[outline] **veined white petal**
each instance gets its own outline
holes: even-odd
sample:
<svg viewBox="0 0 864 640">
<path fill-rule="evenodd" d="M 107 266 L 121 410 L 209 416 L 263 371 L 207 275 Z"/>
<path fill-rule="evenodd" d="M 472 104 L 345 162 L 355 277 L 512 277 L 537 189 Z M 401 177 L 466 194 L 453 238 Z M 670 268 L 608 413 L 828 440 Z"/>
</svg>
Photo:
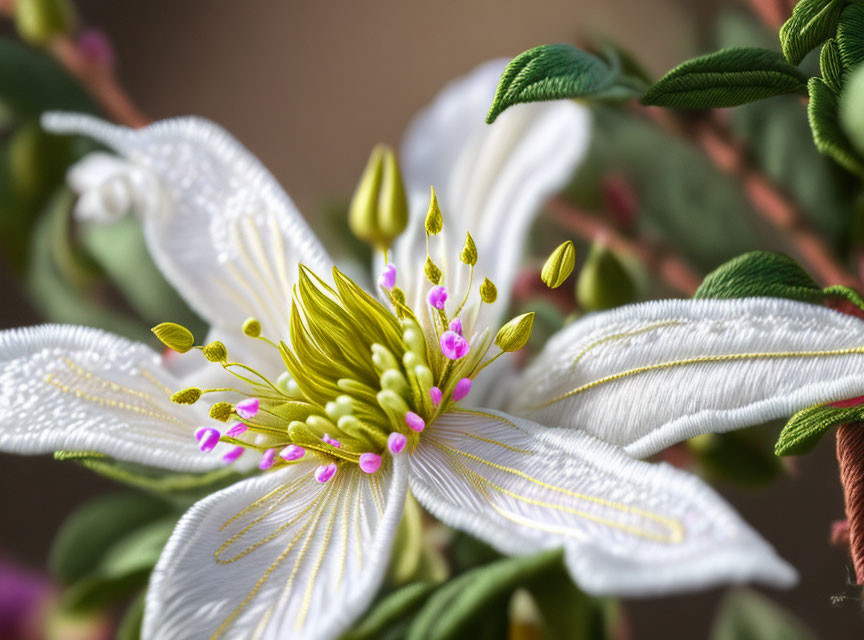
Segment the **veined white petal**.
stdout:
<svg viewBox="0 0 864 640">
<path fill-rule="evenodd" d="M 162 554 L 150 582 L 143 631 L 144 640 L 185 640 L 189 638 L 247 638 L 312 640 L 335 638 L 362 612 L 374 596 L 388 562 L 393 537 L 403 509 L 407 484 L 407 463 L 400 460 L 374 474 L 365 474 L 355 465 L 341 465 L 334 478 L 322 485 L 312 477 L 317 463 L 309 453 L 305 461 L 236 484 L 197 503 L 182 518 Z"/>
<path fill-rule="evenodd" d="M 144 345 L 89 328 L 69 326 L 46 325 L 0 332 L 0 400 L 4 408 L 0 429 L 0 450 L 25 454 L 50 453 L 59 450 L 95 452 L 121 460 L 180 471 L 201 471 L 220 466 L 219 448 L 207 455 L 201 452 L 194 437 L 195 429 L 209 420 L 202 406 L 181 406 L 170 402 L 170 395 L 181 388 L 178 381 L 162 367 L 159 355 Z"/>
<path fill-rule="evenodd" d="M 795 582 L 795 572 L 708 487 L 695 477 L 664 464 L 650 464 L 631 458 L 620 449 L 578 431 L 546 428 L 529 421 L 493 411 L 459 411 L 442 416 L 426 429 L 412 457 L 411 488 L 418 500 L 442 521 L 464 529 L 509 554 L 525 554 L 563 546 L 566 563 L 575 582 L 590 594 L 648 596 L 753 580 L 786 587 Z"/>
<path fill-rule="evenodd" d="M 498 288 L 500 302 L 495 305 L 496 313 L 505 309 L 521 257 L 527 229 L 547 198 L 566 184 L 588 148 L 590 125 L 589 111 L 582 106 L 566 101 L 519 105 L 508 110 L 491 125 L 484 123 L 506 60 L 492 60 L 449 84 L 409 127 L 402 148 L 402 162 L 412 211 L 409 226 L 394 248 L 398 285 L 404 289 L 413 308 L 422 308 L 429 283 L 424 280 L 425 233 L 423 223 L 429 202 L 430 186 L 434 185 L 444 217 L 444 232 L 431 240 L 432 256 L 445 271 L 446 285 L 452 292 L 448 302 L 455 310 L 468 284 L 468 269 L 457 260 L 468 230 L 476 242 L 479 256 L 473 286 L 472 306 L 480 301 L 476 291 L 484 276 L 488 276 Z M 483 318 L 481 324 L 495 320 Z"/>
<path fill-rule="evenodd" d="M 583 429 L 599 438 L 626 448 L 630 454 L 641 458 L 699 434 L 725 432 L 786 416 L 811 405 L 864 395 L 864 321 L 820 306 L 780 299 L 752 298 L 736 300 L 669 300 L 629 306 L 582 319 L 552 337 L 541 354 L 524 373 L 509 411 L 539 422 Z"/>
<path fill-rule="evenodd" d="M 43 125 L 52 132 L 85 134 L 115 149 L 137 167 L 155 176 L 163 195 L 142 219 L 153 258 L 170 282 L 210 324 L 236 333 L 245 318 L 253 315 L 261 321 L 265 334 L 280 338 L 286 337 L 292 288 L 297 274 L 297 266 L 301 261 L 323 276 L 328 276 L 332 262 L 286 193 L 257 159 L 225 131 L 209 121 L 197 118 L 168 119 L 138 130 L 115 126 L 86 115 L 51 113 L 43 117 Z"/>
</svg>

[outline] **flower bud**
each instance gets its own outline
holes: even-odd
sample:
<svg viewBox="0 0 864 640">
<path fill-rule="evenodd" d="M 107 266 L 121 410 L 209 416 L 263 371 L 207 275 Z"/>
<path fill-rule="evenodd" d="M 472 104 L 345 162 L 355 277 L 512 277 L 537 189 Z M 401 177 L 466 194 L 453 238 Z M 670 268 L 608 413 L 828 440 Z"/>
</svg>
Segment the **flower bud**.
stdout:
<svg viewBox="0 0 864 640">
<path fill-rule="evenodd" d="M 635 286 L 629 274 L 611 250 L 603 244 L 595 243 L 591 248 L 578 278 L 576 289 L 576 296 L 580 307 L 587 311 L 598 311 L 608 309 L 632 302 L 636 295 Z"/>
<path fill-rule="evenodd" d="M 261 327 L 260 323 L 256 318 L 250 317 L 245 320 L 242 326 L 242 331 L 244 335 L 255 338 L 259 337 L 261 333 Z"/>
<path fill-rule="evenodd" d="M 460 255 L 460 260 L 464 263 L 470 266 L 476 265 L 478 256 L 476 246 L 469 232 L 466 231 L 466 240 Z"/>
<path fill-rule="evenodd" d="M 211 362 L 224 362 L 227 358 L 227 350 L 224 344 L 220 341 L 214 341 L 203 347 L 202 351 L 206 359 Z"/>
<path fill-rule="evenodd" d="M 482 283 L 481 282 L 480 291 L 481 298 L 484 303 L 491 304 L 495 302 L 497 298 L 497 288 L 492 281 L 485 277 Z"/>
<path fill-rule="evenodd" d="M 575 249 L 572 241 L 568 240 L 555 249 L 544 264 L 541 274 L 541 279 L 551 290 L 559 287 L 563 284 L 573 271 L 575 264 Z"/>
<path fill-rule="evenodd" d="M 443 218 L 434 189 L 434 187 L 430 187 L 430 201 L 425 222 L 425 230 L 428 235 L 437 235 L 443 228 Z"/>
<path fill-rule="evenodd" d="M 67 0 L 18 0 L 15 4 L 15 22 L 18 33 L 23 40 L 34 46 L 43 46 L 57 36 L 71 32 L 75 21 L 75 16 L 72 4 Z"/>
<path fill-rule="evenodd" d="M 515 317 L 499 329 L 495 339 L 495 344 L 505 352 L 517 351 L 526 345 L 530 337 L 534 320 L 535 313 L 531 312 Z"/>
<path fill-rule="evenodd" d="M 424 266 L 424 272 L 427 279 L 434 285 L 439 285 L 441 281 L 442 273 L 435 263 L 427 256 Z"/>
<path fill-rule="evenodd" d="M 225 422 L 230 418 L 234 410 L 233 404 L 226 402 L 217 402 L 210 407 L 209 416 L 213 419 Z"/>
<path fill-rule="evenodd" d="M 408 205 L 403 181 L 395 154 L 391 148 L 379 144 L 373 150 L 362 177 L 356 188 L 349 210 L 349 225 L 352 231 L 357 237 L 382 249 L 387 249 L 406 227 L 408 218 Z"/>
<path fill-rule="evenodd" d="M 191 405 L 198 401 L 202 394 L 202 389 L 191 387 L 174 393 L 171 397 L 171 401 L 178 404 L 186 404 Z"/>
<path fill-rule="evenodd" d="M 194 346 L 194 336 L 188 329 L 176 323 L 166 322 L 153 327 L 151 330 L 158 339 L 167 347 L 180 353 L 186 353 Z"/>
</svg>

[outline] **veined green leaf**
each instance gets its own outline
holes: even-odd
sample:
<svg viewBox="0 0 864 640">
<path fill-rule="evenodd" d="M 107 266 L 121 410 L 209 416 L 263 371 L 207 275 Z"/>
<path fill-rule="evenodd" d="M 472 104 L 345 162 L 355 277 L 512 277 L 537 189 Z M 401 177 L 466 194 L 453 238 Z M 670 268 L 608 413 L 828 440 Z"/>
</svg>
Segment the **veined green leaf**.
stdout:
<svg viewBox="0 0 864 640">
<path fill-rule="evenodd" d="M 789 62 L 796 65 L 800 63 L 808 53 L 825 40 L 834 35 L 840 15 L 848 0 L 801 0 L 794 8 L 791 16 L 781 28 L 779 34 L 783 53 Z"/>
<path fill-rule="evenodd" d="M 823 80 L 830 89 L 835 93 L 839 94 L 842 90 L 845 71 L 836 40 L 833 38 L 825 42 L 820 53 L 820 70 Z"/>
<path fill-rule="evenodd" d="M 816 636 L 799 622 L 794 616 L 760 594 L 748 589 L 737 589 L 729 593 L 721 604 L 710 636 L 711 640 L 740 640 L 745 639 L 758 640 L 815 640 Z"/>
<path fill-rule="evenodd" d="M 859 153 L 864 154 L 864 66 L 860 66 L 848 79 L 845 88 L 840 100 L 840 119 L 844 129 Z"/>
<path fill-rule="evenodd" d="M 806 77 L 795 67 L 791 65 L 777 52 L 756 48 L 729 48 L 689 60 L 672 70 L 646 91 L 642 99 L 643 104 L 678 108 L 693 109 L 731 107 L 783 94 L 794 93 L 806 93 Z"/>
<path fill-rule="evenodd" d="M 836 38 L 840 56 L 846 71 L 851 71 L 864 61 L 864 3 L 856 1 L 845 7 L 841 13 L 836 32 Z"/>
<path fill-rule="evenodd" d="M 864 175 L 864 160 L 856 151 L 840 126 L 838 97 L 821 78 L 811 78 L 808 87 L 810 95 L 810 101 L 808 107 L 808 115 L 815 144 L 821 152 L 832 157 L 836 161 L 848 170 L 859 175 Z"/>
<path fill-rule="evenodd" d="M 342 636 L 342 640 L 375 640 L 382 637 L 385 632 L 411 616 L 420 607 L 437 585 L 432 583 L 415 583 L 403 587 L 391 593 L 378 602 L 352 630 Z"/>
<path fill-rule="evenodd" d="M 821 405 L 802 410 L 792 416 L 782 430 L 775 445 L 775 454 L 779 456 L 802 455 L 808 453 L 813 450 L 824 434 L 834 426 L 851 422 L 864 422 L 864 406 L 858 406 L 838 408 L 825 405 Z"/>
</svg>

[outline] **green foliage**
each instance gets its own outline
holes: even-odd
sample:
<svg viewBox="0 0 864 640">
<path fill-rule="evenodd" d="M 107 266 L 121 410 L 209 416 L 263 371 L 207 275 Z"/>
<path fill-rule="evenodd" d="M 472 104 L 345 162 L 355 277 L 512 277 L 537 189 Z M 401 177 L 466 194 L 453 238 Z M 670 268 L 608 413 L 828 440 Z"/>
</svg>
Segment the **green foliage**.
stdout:
<svg viewBox="0 0 864 640">
<path fill-rule="evenodd" d="M 581 308 L 587 311 L 597 311 L 609 309 L 633 302 L 636 296 L 636 288 L 631 277 L 621 262 L 609 248 L 604 245 L 596 243 L 591 246 L 585 262 L 580 271 L 576 286 L 576 298 Z"/>
<path fill-rule="evenodd" d="M 844 67 L 836 40 L 833 38 L 825 42 L 820 53 L 820 69 L 823 80 L 828 87 L 835 93 L 839 94 L 842 90 L 843 85 Z"/>
<path fill-rule="evenodd" d="M 825 433 L 833 427 L 842 424 L 852 422 L 864 422 L 864 406 L 837 408 L 825 405 L 821 405 L 799 411 L 790 418 L 779 436 L 775 445 L 775 455 L 780 456 L 803 455 L 813 450 Z"/>
<path fill-rule="evenodd" d="M 864 154 L 864 66 L 861 66 L 852 73 L 847 82 L 846 88 L 841 97 L 840 108 L 840 117 L 843 128 L 860 154 Z"/>
<path fill-rule="evenodd" d="M 379 601 L 352 630 L 342 636 L 342 640 L 376 640 L 403 627 L 406 620 L 410 618 L 425 601 L 436 587 L 434 583 L 414 583 L 401 588 L 391 593 Z"/>
<path fill-rule="evenodd" d="M 821 43 L 832 36 L 835 32 L 840 15 L 847 0 L 801 0 L 794 8 L 791 16 L 780 30 L 780 40 L 783 53 L 789 62 L 796 65 L 801 63 L 805 56 Z"/>
<path fill-rule="evenodd" d="M 771 445 L 776 429 L 773 425 L 764 425 L 722 434 L 704 434 L 688 441 L 688 446 L 697 461 L 700 472 L 711 482 L 726 482 L 750 488 L 762 487 L 769 484 L 783 474 L 783 467 L 780 460 L 771 452 Z"/>
<path fill-rule="evenodd" d="M 838 97 L 821 78 L 811 78 L 808 85 L 810 96 L 808 108 L 808 115 L 816 147 L 823 153 L 831 157 L 849 171 L 864 176 L 864 160 L 854 148 L 842 129 L 839 122 L 838 106 Z"/>
<path fill-rule="evenodd" d="M 841 15 L 837 26 L 836 39 L 840 56 L 845 70 L 850 71 L 856 68 L 864 59 L 864 4 L 859 1 L 855 1 L 846 6 Z"/>
<path fill-rule="evenodd" d="M 23 40 L 36 46 L 45 46 L 55 37 L 68 33 L 72 30 L 75 20 L 75 15 L 73 6 L 69 0 L 16 0 L 14 14 L 15 21 L 18 33 Z"/>
<path fill-rule="evenodd" d="M 721 604 L 710 635 L 711 640 L 815 640 L 816 636 L 789 613 L 757 592 L 747 589 L 736 589 L 728 593 Z"/>
<path fill-rule="evenodd" d="M 647 90 L 642 99 L 643 104 L 689 109 L 697 109 L 735 106 L 787 93 L 806 93 L 806 77 L 795 67 L 791 65 L 778 52 L 750 47 L 725 49 L 689 60 L 672 70 Z"/>
<path fill-rule="evenodd" d="M 129 606 L 118 624 L 116 636 L 116 640 L 140 640 L 146 599 L 146 593 L 142 592 L 139 596 L 137 596 Z"/>
<path fill-rule="evenodd" d="M 499 82 L 495 96 L 487 117 L 487 122 L 491 124 L 507 108 L 520 103 L 584 97 L 603 98 L 622 98 L 633 97 L 640 93 L 641 81 L 636 77 L 623 74 L 617 56 L 608 62 L 582 50 L 567 44 L 551 44 L 532 48 L 520 54 L 510 61 Z"/>
</svg>

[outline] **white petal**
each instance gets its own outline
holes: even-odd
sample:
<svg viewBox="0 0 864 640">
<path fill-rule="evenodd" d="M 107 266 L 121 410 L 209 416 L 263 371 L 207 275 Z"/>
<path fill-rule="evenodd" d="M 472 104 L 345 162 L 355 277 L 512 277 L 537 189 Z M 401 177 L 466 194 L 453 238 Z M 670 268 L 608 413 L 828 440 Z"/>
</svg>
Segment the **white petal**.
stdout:
<svg viewBox="0 0 864 640">
<path fill-rule="evenodd" d="M 494 59 L 446 86 L 427 109 L 419 114 L 406 133 L 402 153 L 405 178 L 411 203 L 411 220 L 404 236 L 398 241 L 395 250 L 399 286 L 404 288 L 412 305 L 421 304 L 427 288 L 422 269 L 425 256 L 424 222 L 429 199 L 430 185 L 434 185 L 444 217 L 444 232 L 432 240 L 433 254 L 443 241 L 442 251 L 435 259 L 445 272 L 453 306 L 457 306 L 467 286 L 467 269 L 457 261 L 468 230 L 475 240 L 479 254 L 473 292 L 486 275 L 498 286 L 499 300 L 494 309 L 505 309 L 521 257 L 527 229 L 547 198 L 565 185 L 588 149 L 590 124 L 589 113 L 584 107 L 566 101 L 521 105 L 509 109 L 492 125 L 485 124 L 485 116 L 491 104 L 499 78 L 507 61 Z"/>
<path fill-rule="evenodd" d="M 506 414 L 479 411 L 451 413 L 440 418 L 427 429 L 413 455 L 411 489 L 422 504 L 445 523 L 467 530 L 507 554 L 525 554 L 563 546 L 567 566 L 575 582 L 591 594 L 645 596 L 755 580 L 784 587 L 795 581 L 795 571 L 775 555 L 771 547 L 744 523 L 714 492 L 695 477 L 664 464 L 651 464 L 629 458 L 623 451 L 579 431 L 547 428 Z"/>
<path fill-rule="evenodd" d="M 181 388 L 176 378 L 165 370 L 158 354 L 144 345 L 89 328 L 68 326 L 47 325 L 0 332 L 0 400 L 5 410 L 0 426 L 0 450 L 31 455 L 61 450 L 97 452 L 120 460 L 181 471 L 200 471 L 220 466 L 218 449 L 205 455 L 198 448 L 194 435 L 196 428 L 209 421 L 202 406 L 181 406 L 170 402 L 170 394 Z"/>
<path fill-rule="evenodd" d="M 753 298 L 737 300 L 669 300 L 629 306 L 582 319 L 553 336 L 540 356 L 526 370 L 509 411 L 543 423 L 577 427 L 611 443 L 626 447 L 629 454 L 642 458 L 687 438 L 710 432 L 724 432 L 786 416 L 811 405 L 864 395 L 864 321 L 820 306 L 779 299 Z"/>
<path fill-rule="evenodd" d="M 335 638 L 364 610 L 375 594 L 390 556 L 392 540 L 405 501 L 407 463 L 401 462 L 368 476 L 355 465 L 342 465 L 332 480 L 323 485 L 313 479 L 316 460 L 305 461 L 241 482 L 198 502 L 184 515 L 168 543 L 151 578 L 143 631 L 143 639 L 184 640 L 191 638 L 292 638 L 298 640 Z"/>
<path fill-rule="evenodd" d="M 55 113 L 43 117 L 44 127 L 55 132 L 86 134 L 118 151 L 139 169 L 154 175 L 163 194 L 154 206 L 142 216 L 146 235 L 154 259 L 169 281 L 211 325 L 236 332 L 245 318 L 253 315 L 261 321 L 265 334 L 280 338 L 287 336 L 291 291 L 299 261 L 326 277 L 332 263 L 290 199 L 259 161 L 219 126 L 199 118 L 180 118 L 162 121 L 138 130 L 115 126 L 87 116 Z"/>
</svg>

